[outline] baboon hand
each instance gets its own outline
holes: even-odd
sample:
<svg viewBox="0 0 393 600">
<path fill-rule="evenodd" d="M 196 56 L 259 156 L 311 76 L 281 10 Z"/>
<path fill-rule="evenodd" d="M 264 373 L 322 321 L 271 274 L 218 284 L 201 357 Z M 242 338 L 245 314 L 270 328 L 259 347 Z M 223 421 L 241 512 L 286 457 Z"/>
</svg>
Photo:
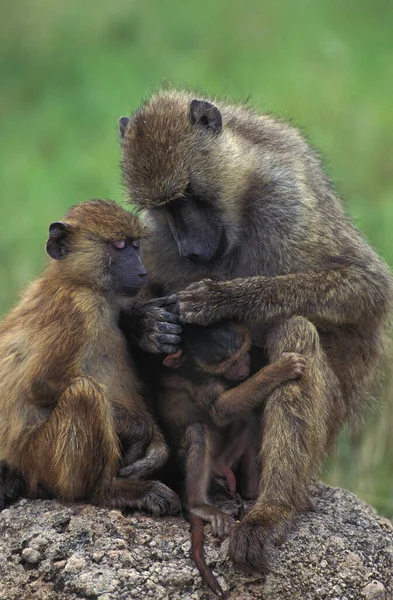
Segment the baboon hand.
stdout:
<svg viewBox="0 0 393 600">
<path fill-rule="evenodd" d="M 219 321 L 224 318 L 229 318 L 233 315 L 231 315 L 230 282 L 222 282 L 209 279 L 205 279 L 198 282 L 193 283 L 178 294 L 181 321 L 187 323 L 193 323 L 199 325 L 206 326 Z"/>
<path fill-rule="evenodd" d="M 181 331 L 180 319 L 178 313 L 178 304 L 176 295 L 171 295 L 166 297 L 155 299 L 140 305 L 140 313 L 138 325 L 138 343 L 142 350 L 152 353 L 158 353 L 171 354 L 177 351 L 181 342 Z"/>
<path fill-rule="evenodd" d="M 166 463 L 169 455 L 169 450 L 167 445 L 160 435 L 156 435 L 146 450 L 145 454 L 133 462 L 130 461 L 125 465 L 120 468 L 119 473 L 121 477 L 137 476 L 138 477 L 143 478 L 147 477 L 160 468 Z"/>
<path fill-rule="evenodd" d="M 283 374 L 288 380 L 297 378 L 302 376 L 304 372 L 306 365 L 306 360 L 304 356 L 296 352 L 283 352 L 279 360 L 279 368 L 283 370 Z"/>
</svg>

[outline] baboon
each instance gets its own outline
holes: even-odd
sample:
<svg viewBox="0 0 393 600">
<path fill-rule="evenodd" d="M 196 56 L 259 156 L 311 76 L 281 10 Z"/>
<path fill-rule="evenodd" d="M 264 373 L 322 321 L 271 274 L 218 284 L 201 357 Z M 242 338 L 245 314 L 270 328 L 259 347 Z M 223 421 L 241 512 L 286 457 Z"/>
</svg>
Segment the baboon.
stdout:
<svg viewBox="0 0 393 600">
<path fill-rule="evenodd" d="M 150 274 L 150 285 L 162 295 L 179 292 L 181 316 L 185 322 L 207 325 L 224 319 L 237 320 L 252 327 L 253 342 L 263 349 L 271 363 L 287 350 L 305 355 L 307 369 L 300 381 L 289 381 L 271 392 L 263 412 L 259 457 L 262 470 L 257 504 L 230 533 L 229 554 L 235 562 L 260 570 L 268 568 L 269 552 L 276 537 L 283 534 L 294 513 L 307 504 L 307 485 L 344 422 L 359 413 L 374 377 L 383 349 L 392 301 L 392 278 L 386 266 L 349 220 L 315 153 L 297 129 L 269 115 L 261 115 L 245 106 L 234 106 L 194 96 L 188 92 L 169 90 L 154 95 L 130 119 L 120 118 L 123 178 L 132 202 L 144 210 L 154 234 L 143 242 L 142 255 Z"/>
<path fill-rule="evenodd" d="M 185 480 L 183 497 L 185 505 L 190 515 L 193 553 L 197 565 L 203 577 L 216 594 L 223 595 L 222 589 L 203 559 L 203 531 L 200 527 L 198 518 L 211 523 L 214 536 L 222 537 L 228 534 L 235 523 L 232 516 L 214 506 L 207 497 L 212 477 L 226 479 L 232 496 L 236 499 L 236 489 L 233 469 L 239 468 L 242 481 L 242 496 L 248 499 L 256 497 L 258 488 L 258 472 L 256 458 L 256 434 L 253 424 L 255 417 L 252 411 L 261 407 L 265 396 L 283 382 L 298 377 L 304 372 L 305 358 L 295 353 L 287 353 L 272 364 L 265 366 L 250 378 L 250 355 L 251 337 L 247 328 L 234 323 L 222 323 L 205 328 L 191 325 L 185 326 L 183 333 L 183 350 L 164 359 L 163 364 L 176 369 L 173 373 L 167 369 L 161 376 L 158 390 L 157 409 L 160 423 L 167 434 L 171 449 L 181 463 Z"/>
<path fill-rule="evenodd" d="M 0 462 L 2 469 L 19 474 L 26 480 L 28 497 L 48 496 L 70 501 L 85 500 L 100 506 L 146 509 L 156 514 L 175 513 L 180 508 L 177 496 L 161 482 L 141 480 L 167 461 L 168 449 L 161 433 L 147 409 L 141 396 L 132 360 L 128 355 L 126 341 L 118 326 L 120 306 L 131 299 L 147 283 L 147 274 L 139 255 L 139 238 L 145 233 L 137 218 L 112 201 L 94 200 L 71 207 L 63 221 L 50 224 L 46 249 L 52 260 L 40 278 L 31 284 L 18 304 L 0 324 Z M 133 463 L 133 477 L 122 478 L 117 475 L 118 468 Z M 7 479 L 3 493 L 7 495 L 12 487 Z"/>
</svg>

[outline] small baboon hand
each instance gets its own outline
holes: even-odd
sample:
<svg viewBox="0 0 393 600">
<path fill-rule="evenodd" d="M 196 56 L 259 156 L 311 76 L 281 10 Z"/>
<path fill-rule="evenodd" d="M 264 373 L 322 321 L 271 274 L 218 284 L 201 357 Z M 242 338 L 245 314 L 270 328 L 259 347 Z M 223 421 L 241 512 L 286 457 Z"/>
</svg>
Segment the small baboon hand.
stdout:
<svg viewBox="0 0 393 600">
<path fill-rule="evenodd" d="M 199 325 L 206 326 L 226 318 L 231 318 L 232 314 L 231 289 L 231 282 L 222 282 L 209 279 L 205 279 L 192 284 L 178 294 L 181 321 L 187 323 L 193 323 Z"/>
<path fill-rule="evenodd" d="M 178 303 L 176 294 L 166 297 L 154 299 L 138 306 L 138 315 L 136 324 L 136 333 L 134 333 L 134 338 L 142 350 L 152 353 L 157 353 L 172 354 L 178 351 L 181 340 L 181 331 L 180 319 L 178 313 Z"/>
<path fill-rule="evenodd" d="M 296 352 L 285 352 L 281 354 L 279 361 L 280 370 L 283 369 L 283 375 L 288 380 L 297 378 L 302 376 L 304 372 L 306 365 L 306 360 L 304 356 Z"/>
</svg>

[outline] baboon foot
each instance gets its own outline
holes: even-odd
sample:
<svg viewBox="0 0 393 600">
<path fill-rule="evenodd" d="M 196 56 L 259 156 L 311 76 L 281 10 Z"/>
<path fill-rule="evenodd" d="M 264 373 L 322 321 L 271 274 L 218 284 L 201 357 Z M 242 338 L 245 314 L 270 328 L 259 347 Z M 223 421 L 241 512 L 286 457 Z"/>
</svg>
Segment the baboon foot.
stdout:
<svg viewBox="0 0 393 600">
<path fill-rule="evenodd" d="M 175 515 L 179 514 L 181 507 L 180 500 L 176 493 L 172 491 L 169 487 L 160 482 L 154 481 L 156 482 L 152 482 L 152 488 L 143 499 L 140 508 L 146 510 L 154 515 Z"/>
<path fill-rule="evenodd" d="M 244 517 L 242 521 L 233 528 L 229 536 L 229 556 L 234 563 L 248 570 L 256 571 L 265 574 L 269 571 L 272 560 L 275 545 L 282 540 L 285 534 L 291 511 L 284 507 L 267 505 L 264 507 L 255 507 Z"/>
</svg>

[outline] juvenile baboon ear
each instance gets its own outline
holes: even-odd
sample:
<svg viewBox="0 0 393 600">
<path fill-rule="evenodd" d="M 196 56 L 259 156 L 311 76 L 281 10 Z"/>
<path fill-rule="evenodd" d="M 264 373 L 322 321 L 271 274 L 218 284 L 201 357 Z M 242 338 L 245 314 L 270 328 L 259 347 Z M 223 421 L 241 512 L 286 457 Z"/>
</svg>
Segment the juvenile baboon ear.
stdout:
<svg viewBox="0 0 393 600">
<path fill-rule="evenodd" d="M 193 99 L 190 104 L 190 117 L 191 123 L 202 127 L 216 134 L 220 132 L 222 128 L 222 116 L 218 108 L 209 102 Z"/>
<path fill-rule="evenodd" d="M 163 365 L 168 367 L 171 368 L 179 368 L 184 361 L 183 349 L 179 349 L 176 353 L 171 354 L 165 357 L 163 361 Z"/>
<path fill-rule="evenodd" d="M 46 251 L 49 256 L 55 260 L 59 260 L 63 258 L 68 254 L 69 250 L 69 234 L 72 228 L 69 224 L 62 222 L 52 222 L 49 227 L 49 238 L 46 244 Z"/>
<path fill-rule="evenodd" d="M 130 119 L 126 117 L 121 117 L 119 120 L 118 124 L 120 139 L 123 140 L 128 123 L 129 123 Z"/>
</svg>

